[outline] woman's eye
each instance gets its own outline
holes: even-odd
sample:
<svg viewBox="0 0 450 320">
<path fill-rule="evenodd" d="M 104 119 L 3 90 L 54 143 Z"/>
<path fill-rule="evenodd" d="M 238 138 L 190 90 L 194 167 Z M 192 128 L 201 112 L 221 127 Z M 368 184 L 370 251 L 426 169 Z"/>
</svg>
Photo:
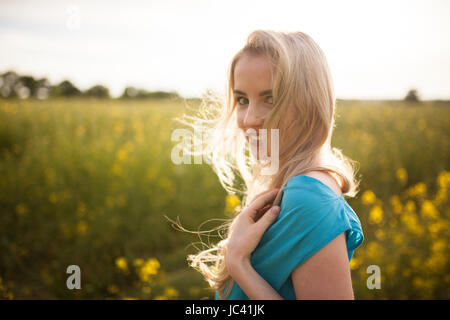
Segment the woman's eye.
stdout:
<svg viewBox="0 0 450 320">
<path fill-rule="evenodd" d="M 243 97 L 239 97 L 238 96 L 237 101 L 240 105 L 248 104 L 246 103 L 241 103 L 242 99 L 244 100 L 248 100 L 247 99 Z"/>
<path fill-rule="evenodd" d="M 248 99 L 244 97 L 238 97 L 236 100 L 239 105 L 247 105 L 248 103 Z M 268 102 L 266 103 L 273 104 L 273 97 L 271 96 L 269 97 L 268 97 L 266 101 Z"/>
</svg>

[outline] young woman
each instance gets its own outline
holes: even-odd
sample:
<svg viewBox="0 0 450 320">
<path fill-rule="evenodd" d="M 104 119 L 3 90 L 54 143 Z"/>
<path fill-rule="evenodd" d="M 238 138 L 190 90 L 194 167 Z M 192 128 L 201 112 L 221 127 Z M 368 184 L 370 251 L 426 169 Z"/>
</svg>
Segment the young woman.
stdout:
<svg viewBox="0 0 450 320">
<path fill-rule="evenodd" d="M 361 245 L 364 237 L 359 219 L 343 196 L 353 197 L 357 194 L 358 182 L 355 178 L 354 162 L 342 154 L 340 150 L 330 146 L 335 122 L 335 97 L 332 79 L 325 55 L 311 37 L 301 32 L 278 32 L 267 30 L 256 30 L 248 36 L 246 44 L 233 58 L 230 64 L 226 103 L 204 103 L 202 128 L 209 131 L 203 150 L 226 190 L 231 193 L 243 192 L 242 211 L 224 225 L 226 237 L 212 247 L 187 257 L 191 266 L 200 271 L 215 292 L 215 299 L 354 299 L 349 264 L 355 248 Z M 277 160 L 277 169 L 270 174 L 262 173 Z M 270 207 L 278 193 L 282 196 L 281 204 Z M 261 159 L 259 150 L 267 150 L 268 157 Z M 241 178 L 241 187 L 236 187 L 236 178 Z M 277 140 L 269 133 L 277 129 Z M 272 158 L 272 150 L 277 150 L 277 158 Z M 261 136 L 264 131 L 259 129 L 266 129 L 267 137 Z M 191 118 L 196 120 L 197 130 L 200 118 Z M 205 119 L 212 114 L 217 117 Z"/>
</svg>

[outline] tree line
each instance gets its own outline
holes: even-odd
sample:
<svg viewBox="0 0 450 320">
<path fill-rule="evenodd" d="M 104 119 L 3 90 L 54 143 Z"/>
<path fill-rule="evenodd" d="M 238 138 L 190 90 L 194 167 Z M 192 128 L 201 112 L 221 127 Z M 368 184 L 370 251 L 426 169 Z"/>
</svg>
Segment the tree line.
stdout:
<svg viewBox="0 0 450 320">
<path fill-rule="evenodd" d="M 69 80 L 64 80 L 57 84 L 53 85 L 46 78 L 36 79 L 32 76 L 28 75 L 20 75 L 13 71 L 8 71 L 0 75 L 0 97 L 7 98 L 17 98 L 26 99 L 30 98 L 45 99 L 53 97 L 83 97 L 111 98 L 109 89 L 103 85 L 99 84 L 93 86 L 83 91 L 78 88 Z M 180 98 L 180 95 L 175 91 L 146 91 L 148 90 L 127 86 L 120 97 L 122 99 L 141 99 Z M 413 88 L 408 90 L 407 94 L 403 98 L 404 101 L 413 102 L 420 102 L 418 91 Z"/>
<path fill-rule="evenodd" d="M 83 97 L 111 98 L 109 89 L 103 85 L 99 84 L 93 86 L 84 91 L 80 89 L 69 80 L 64 80 L 57 84 L 51 84 L 47 78 L 37 79 L 29 75 L 20 75 L 13 71 L 8 71 L 0 75 L 0 96 L 4 98 L 17 98 L 26 99 L 30 98 L 45 99 L 53 97 Z M 160 98 L 177 98 L 181 96 L 175 91 L 150 91 L 129 86 L 124 89 L 120 98 L 125 99 Z"/>
</svg>

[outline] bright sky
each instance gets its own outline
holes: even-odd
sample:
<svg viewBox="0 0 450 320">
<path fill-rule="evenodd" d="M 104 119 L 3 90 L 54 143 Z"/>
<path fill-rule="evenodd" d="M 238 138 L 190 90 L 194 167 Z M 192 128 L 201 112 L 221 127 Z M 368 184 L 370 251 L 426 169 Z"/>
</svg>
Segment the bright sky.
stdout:
<svg viewBox="0 0 450 320">
<path fill-rule="evenodd" d="M 223 92 L 225 88 L 227 67 L 234 53 L 242 47 L 248 34 L 255 29 L 271 29 L 279 31 L 301 31 L 310 35 L 324 51 L 331 67 L 337 98 L 376 99 L 402 99 L 409 88 L 417 88 L 422 99 L 450 99 L 450 0 L 381 0 L 375 1 L 325 0 L 303 1 L 228 0 L 224 1 L 204 0 L 164 0 L 158 1 L 112 0 L 0 0 L 0 74 L 11 69 L 23 74 L 30 74 L 37 77 L 47 77 L 53 84 L 68 78 L 83 90 L 99 82 L 109 87 L 113 95 L 120 95 L 126 85 L 131 85 L 149 90 L 176 90 L 184 96 L 199 96 L 208 88 Z"/>
</svg>

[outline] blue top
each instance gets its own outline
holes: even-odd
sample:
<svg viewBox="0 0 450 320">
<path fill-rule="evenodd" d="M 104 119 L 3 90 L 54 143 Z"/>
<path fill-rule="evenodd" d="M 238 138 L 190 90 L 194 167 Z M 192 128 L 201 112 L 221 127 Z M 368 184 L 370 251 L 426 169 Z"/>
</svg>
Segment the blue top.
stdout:
<svg viewBox="0 0 450 320">
<path fill-rule="evenodd" d="M 283 189 L 283 195 L 280 214 L 277 219 L 266 231 L 251 256 L 250 261 L 254 269 L 285 299 L 295 300 L 296 296 L 291 277 L 291 273 L 300 265 L 343 232 L 346 232 L 346 241 L 348 256 L 350 261 L 356 248 L 360 246 L 364 239 L 361 224 L 356 214 L 346 201 L 343 195 L 339 196 L 328 186 L 316 178 L 304 175 L 299 175 L 291 178 Z M 250 300 L 236 282 L 234 282 L 228 300 Z M 219 299 L 217 291 L 215 291 L 215 300 Z"/>
</svg>

